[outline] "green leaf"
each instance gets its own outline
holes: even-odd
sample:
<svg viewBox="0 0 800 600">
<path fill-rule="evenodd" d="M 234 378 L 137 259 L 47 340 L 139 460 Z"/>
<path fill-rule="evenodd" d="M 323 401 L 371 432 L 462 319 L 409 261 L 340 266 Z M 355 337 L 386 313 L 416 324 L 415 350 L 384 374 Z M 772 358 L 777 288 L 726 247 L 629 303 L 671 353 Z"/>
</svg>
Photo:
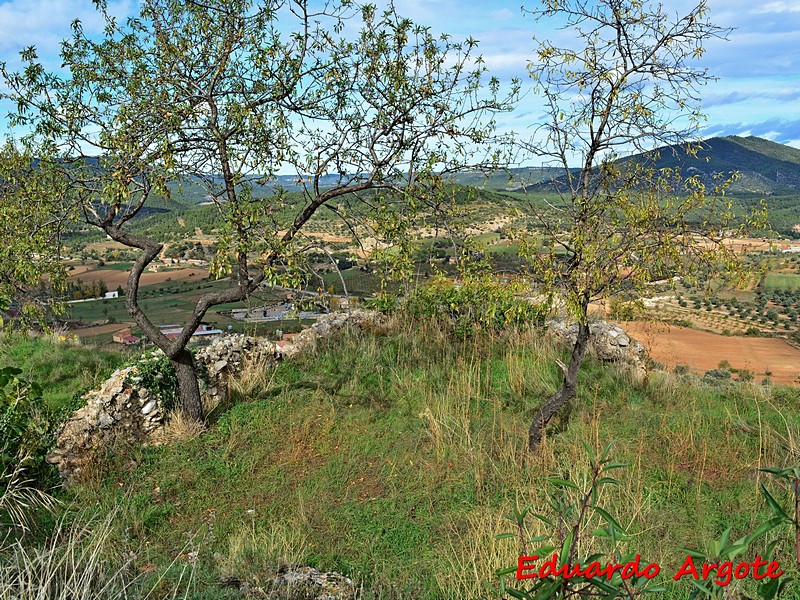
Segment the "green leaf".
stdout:
<svg viewBox="0 0 800 600">
<path fill-rule="evenodd" d="M 530 598 L 528 594 L 511 588 L 508 588 L 504 591 L 513 598 L 520 600 L 527 600 Z"/>
<path fill-rule="evenodd" d="M 574 535 L 571 530 L 563 542 L 559 558 L 561 564 L 563 565 L 567 561 L 572 544 Z"/>
<path fill-rule="evenodd" d="M 594 466 L 597 463 L 596 458 L 594 453 L 592 449 L 589 444 L 585 441 L 581 439 L 581 442 L 585 449 L 592 465 Z"/>
<path fill-rule="evenodd" d="M 767 489 L 765 485 L 762 482 L 760 485 L 761 490 L 774 514 L 784 520 L 785 522 L 792 523 L 792 519 L 786 514 L 778 503 L 773 497 Z"/>
<path fill-rule="evenodd" d="M 783 469 L 771 467 L 768 467 L 759 469 L 759 471 L 764 472 L 780 477 L 782 477 L 791 472 L 792 468 L 783 468 Z"/>
<path fill-rule="evenodd" d="M 756 591 L 758 595 L 766 600 L 771 600 L 777 597 L 784 588 L 791 580 L 791 578 L 781 577 L 782 578 L 771 579 L 766 582 L 759 585 Z"/>
<path fill-rule="evenodd" d="M 604 465 L 603 470 L 603 472 L 616 469 L 629 467 L 631 465 L 628 463 L 610 463 L 612 464 Z"/>
<path fill-rule="evenodd" d="M 745 539 L 746 543 L 750 543 L 754 540 L 770 531 L 776 527 L 784 523 L 784 519 L 780 517 L 774 517 L 760 525 L 757 529 L 748 535 Z"/>
<path fill-rule="evenodd" d="M 611 597 L 615 597 L 620 591 L 618 587 L 613 585 L 609 582 L 604 581 L 599 578 L 593 578 L 588 580 L 591 584 L 591 585 L 604 591 L 610 594 L 615 594 Z"/>
<path fill-rule="evenodd" d="M 567 480 L 556 478 L 547 478 L 547 481 L 554 485 L 558 486 L 567 487 L 578 490 L 580 489 L 576 484 L 571 482 Z"/>
<path fill-rule="evenodd" d="M 721 545 L 724 547 L 727 543 L 732 529 L 733 528 L 729 527 L 723 533 L 721 537 Z"/>
<path fill-rule="evenodd" d="M 531 516 L 538 519 L 539 520 L 552 527 L 553 527 L 553 522 L 549 519 L 543 515 L 536 513 L 530 513 Z"/>
<path fill-rule="evenodd" d="M 529 542 L 532 543 L 537 543 L 548 540 L 552 537 L 548 535 L 542 535 L 540 536 L 536 536 L 530 539 Z"/>
<path fill-rule="evenodd" d="M 592 508 L 605 519 L 608 523 L 613 525 L 617 529 L 624 534 L 624 529 L 608 512 L 601 508 L 597 506 L 593 506 Z"/>
<path fill-rule="evenodd" d="M 705 553 L 695 550 L 694 550 L 681 547 L 677 550 L 688 555 L 694 558 L 699 558 L 705 560 L 707 557 Z"/>
<path fill-rule="evenodd" d="M 599 478 L 596 483 L 598 486 L 606 484 L 621 485 L 621 484 L 618 480 L 608 477 L 602 477 L 604 478 Z"/>
</svg>

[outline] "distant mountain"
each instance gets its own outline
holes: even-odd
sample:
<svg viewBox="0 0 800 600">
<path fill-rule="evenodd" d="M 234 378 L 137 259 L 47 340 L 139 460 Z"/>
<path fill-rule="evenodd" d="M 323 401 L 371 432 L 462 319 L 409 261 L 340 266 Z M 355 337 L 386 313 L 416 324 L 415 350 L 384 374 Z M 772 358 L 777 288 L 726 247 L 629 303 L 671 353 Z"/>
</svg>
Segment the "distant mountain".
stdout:
<svg viewBox="0 0 800 600">
<path fill-rule="evenodd" d="M 537 186 L 544 182 L 551 181 L 553 177 L 557 177 L 565 172 L 559 167 L 523 167 L 489 173 L 477 170 L 465 170 L 452 176 L 453 181 L 461 185 L 503 191 L 516 191 L 521 190 L 528 186 Z"/>
<path fill-rule="evenodd" d="M 735 194 L 751 194 L 763 196 L 794 196 L 800 194 L 800 149 L 756 137 L 729 136 L 706 139 L 696 157 L 689 156 L 682 147 L 667 146 L 658 149 L 659 157 L 654 165 L 659 169 L 680 167 L 684 176 L 699 174 L 701 179 L 708 184 L 713 181 L 716 174 L 728 175 L 733 172 L 739 172 L 739 179 L 731 186 L 730 191 Z M 564 176 L 558 173 L 555 179 L 543 181 L 533 188 L 540 192 L 566 188 Z M 619 159 L 621 163 L 649 160 L 646 155 L 640 154 Z"/>
<path fill-rule="evenodd" d="M 734 171 L 740 173 L 740 178 L 732 187 L 731 192 L 771 195 L 788 195 L 800 192 L 800 149 L 752 136 L 748 137 L 729 136 L 704 140 L 697 159 L 687 156 L 683 150 L 668 147 L 660 149 L 660 158 L 655 165 L 660 168 L 669 167 L 681 167 L 685 175 L 699 173 L 703 179 L 710 180 L 715 173 L 727 174 Z M 626 160 L 637 160 L 636 155 Z"/>
</svg>

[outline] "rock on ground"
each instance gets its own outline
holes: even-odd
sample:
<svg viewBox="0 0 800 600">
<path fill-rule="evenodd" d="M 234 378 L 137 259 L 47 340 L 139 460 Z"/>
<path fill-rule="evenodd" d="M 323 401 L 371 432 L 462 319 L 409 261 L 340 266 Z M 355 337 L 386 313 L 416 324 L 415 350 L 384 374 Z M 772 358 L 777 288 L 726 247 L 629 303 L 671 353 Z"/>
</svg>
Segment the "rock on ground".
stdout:
<svg viewBox="0 0 800 600">
<path fill-rule="evenodd" d="M 615 363 L 630 371 L 637 381 L 643 381 L 647 373 L 647 355 L 645 347 L 638 341 L 630 337 L 619 327 L 605 321 L 599 320 L 590 323 L 590 329 L 589 352 L 601 360 Z M 558 344 L 571 349 L 577 339 L 578 327 L 577 323 L 567 325 L 564 321 L 555 320 L 546 322 L 547 332 Z"/>
</svg>

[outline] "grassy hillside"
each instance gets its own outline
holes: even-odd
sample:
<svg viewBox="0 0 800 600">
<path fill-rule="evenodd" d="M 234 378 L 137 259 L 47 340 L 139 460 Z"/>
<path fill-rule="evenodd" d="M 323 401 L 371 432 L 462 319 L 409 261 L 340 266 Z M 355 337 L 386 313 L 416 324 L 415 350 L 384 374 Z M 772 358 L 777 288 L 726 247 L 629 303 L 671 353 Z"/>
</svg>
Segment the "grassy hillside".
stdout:
<svg viewBox="0 0 800 600">
<path fill-rule="evenodd" d="M 547 501 L 554 491 L 546 476 L 569 478 L 580 484 L 589 471 L 581 440 L 596 449 L 615 439 L 614 459 L 630 465 L 615 475 L 622 485 L 604 489 L 602 503 L 633 536 L 628 546 L 648 560 L 660 562 L 664 573 L 674 572 L 686 556 L 679 547 L 701 548 L 731 526 L 734 537 L 752 530 L 769 512 L 758 490 L 761 466 L 790 464 L 797 455 L 800 390 L 743 384 L 711 384 L 685 376 L 655 372 L 648 383 L 638 385 L 608 366 L 588 361 L 569 419 L 556 424 L 539 455 L 526 453 L 527 422 L 534 408 L 559 384 L 558 355 L 536 330 L 458 340 L 435 325 L 407 322 L 390 330 L 341 336 L 322 345 L 314 354 L 281 364 L 275 373 L 250 369 L 235 386 L 234 403 L 203 434 L 161 447 L 127 450 L 89 474 L 87 482 L 63 496 L 73 511 L 80 507 L 100 521 L 112 514 L 105 536 L 109 561 L 132 555 L 128 568 L 160 596 L 178 587 L 193 598 L 243 598 L 220 582 L 243 581 L 256 590 L 281 563 L 300 563 L 343 572 L 363 584 L 365 598 L 473 598 L 494 597 L 484 585 L 498 568 L 514 565 L 521 550 L 515 540 L 494 538 L 514 528 L 502 515 L 531 502 L 536 512 L 554 516 Z M 789 530 L 780 530 L 779 554 L 787 573 L 792 572 Z M 543 524 L 531 521 L 529 535 L 545 533 Z M 688 587 L 679 587 L 666 598 L 686 598 Z M 788 506 L 788 493 L 770 485 L 779 500 Z"/>
<path fill-rule="evenodd" d="M 68 341 L 66 336 L 53 336 L 31 337 L 19 334 L 12 336 L 0 334 L 0 368 L 11 366 L 21 369 L 24 377 L 39 384 L 42 389 L 42 400 L 52 409 L 56 410 L 68 405 L 75 394 L 80 394 L 98 385 L 126 360 L 126 355 L 118 351 L 109 351 L 85 346 Z"/>
</svg>

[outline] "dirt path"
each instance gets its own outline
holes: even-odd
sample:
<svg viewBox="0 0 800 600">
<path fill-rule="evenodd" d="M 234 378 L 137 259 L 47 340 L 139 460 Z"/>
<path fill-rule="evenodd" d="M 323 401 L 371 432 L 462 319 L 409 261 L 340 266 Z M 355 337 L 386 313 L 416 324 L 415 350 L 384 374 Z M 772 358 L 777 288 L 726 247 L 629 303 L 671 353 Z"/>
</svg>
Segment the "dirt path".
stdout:
<svg viewBox="0 0 800 600">
<path fill-rule="evenodd" d="M 749 370 L 755 374 L 756 382 L 768 376 L 773 383 L 787 385 L 800 385 L 800 351 L 780 339 L 736 336 L 724 336 L 697 330 L 657 323 L 635 322 L 622 322 L 620 326 L 645 345 L 653 359 L 671 368 L 679 364 L 688 365 L 701 374 L 705 371 L 718 368 L 720 361 L 727 360 L 733 368 Z"/>
</svg>

